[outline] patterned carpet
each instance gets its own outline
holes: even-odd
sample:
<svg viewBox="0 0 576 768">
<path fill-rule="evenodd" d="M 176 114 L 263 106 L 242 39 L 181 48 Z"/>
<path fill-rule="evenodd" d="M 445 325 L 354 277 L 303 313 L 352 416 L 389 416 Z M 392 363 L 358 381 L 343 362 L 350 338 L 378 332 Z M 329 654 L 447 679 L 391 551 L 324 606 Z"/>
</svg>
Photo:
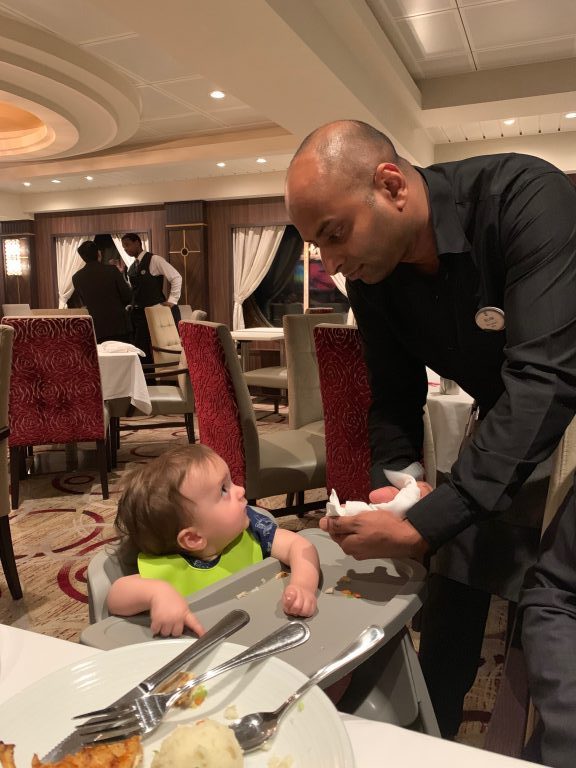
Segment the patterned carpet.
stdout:
<svg viewBox="0 0 576 768">
<path fill-rule="evenodd" d="M 12 601 L 0 568 L 0 622 L 75 642 L 88 622 L 86 570 L 90 557 L 114 538 L 113 521 L 123 475 L 136 464 L 145 462 L 177 444 L 186 442 L 185 428 L 157 428 L 148 430 L 122 431 L 117 470 L 109 475 L 110 499 L 103 502 L 95 469 L 95 454 L 88 443 L 78 445 L 76 452 L 59 447 L 35 449 L 33 473 L 21 485 L 21 505 L 11 517 L 11 527 L 24 598 L 16 602 Z M 493 601 L 483 649 L 483 657 L 476 684 L 467 697 L 465 719 L 457 740 L 476 746 L 481 746 L 502 668 L 506 611 L 503 601 Z M 289 516 L 279 519 L 281 526 L 296 530 L 317 525 L 322 512 L 313 512 L 300 519 Z M 285 428 L 287 424 L 286 411 L 281 408 L 281 416 L 268 415 L 258 422 L 260 431 L 267 432 Z M 270 508 L 284 505 L 282 497 L 259 500 L 261 505 Z M 306 493 L 306 501 L 324 500 L 326 496 L 324 489 Z M 124 426 L 142 420 L 125 419 Z M 154 423 L 162 422 L 162 417 L 155 417 Z M 415 645 L 419 637 L 414 634 Z"/>
</svg>

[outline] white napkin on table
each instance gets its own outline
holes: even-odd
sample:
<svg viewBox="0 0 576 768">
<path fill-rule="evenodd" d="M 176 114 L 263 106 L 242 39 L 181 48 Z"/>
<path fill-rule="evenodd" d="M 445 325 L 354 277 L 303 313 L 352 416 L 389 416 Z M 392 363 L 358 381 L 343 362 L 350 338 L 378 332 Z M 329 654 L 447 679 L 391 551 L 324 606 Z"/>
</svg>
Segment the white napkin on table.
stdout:
<svg viewBox="0 0 576 768">
<path fill-rule="evenodd" d="M 414 477 L 409 473 L 390 470 L 383 470 L 390 483 L 400 490 L 394 499 L 389 502 L 376 504 L 359 501 L 349 501 L 341 505 L 335 490 L 332 490 L 329 500 L 326 506 L 326 516 L 352 516 L 365 511 L 387 510 L 400 518 L 404 518 L 407 512 L 420 498 L 420 490 Z"/>
<path fill-rule="evenodd" d="M 140 357 L 145 357 L 145 353 L 137 347 L 129 343 L 111 340 L 100 343 L 99 346 L 102 351 L 109 353 L 115 353 L 136 352 Z"/>
</svg>

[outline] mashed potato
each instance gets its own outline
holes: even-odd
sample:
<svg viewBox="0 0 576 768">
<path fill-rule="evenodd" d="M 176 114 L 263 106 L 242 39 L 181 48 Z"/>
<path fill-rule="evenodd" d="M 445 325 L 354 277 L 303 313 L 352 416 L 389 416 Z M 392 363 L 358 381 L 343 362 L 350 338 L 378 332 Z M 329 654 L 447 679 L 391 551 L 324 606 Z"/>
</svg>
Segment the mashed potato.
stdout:
<svg viewBox="0 0 576 768">
<path fill-rule="evenodd" d="M 226 726 L 211 720 L 207 719 L 191 725 L 180 725 L 163 741 L 159 750 L 155 755 L 152 761 L 151 768 L 243 768 L 244 763 L 242 752 L 235 735 L 231 729 Z"/>
</svg>

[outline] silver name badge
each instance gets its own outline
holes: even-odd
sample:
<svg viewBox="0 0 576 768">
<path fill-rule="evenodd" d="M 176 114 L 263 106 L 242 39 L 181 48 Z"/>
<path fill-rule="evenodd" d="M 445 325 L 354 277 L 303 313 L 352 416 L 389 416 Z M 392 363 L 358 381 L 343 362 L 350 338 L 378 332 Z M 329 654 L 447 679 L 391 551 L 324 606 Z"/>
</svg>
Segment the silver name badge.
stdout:
<svg viewBox="0 0 576 768">
<path fill-rule="evenodd" d="M 505 314 L 501 308 L 488 306 L 479 309 L 475 315 L 475 322 L 480 329 L 488 331 L 499 331 L 505 328 Z"/>
</svg>

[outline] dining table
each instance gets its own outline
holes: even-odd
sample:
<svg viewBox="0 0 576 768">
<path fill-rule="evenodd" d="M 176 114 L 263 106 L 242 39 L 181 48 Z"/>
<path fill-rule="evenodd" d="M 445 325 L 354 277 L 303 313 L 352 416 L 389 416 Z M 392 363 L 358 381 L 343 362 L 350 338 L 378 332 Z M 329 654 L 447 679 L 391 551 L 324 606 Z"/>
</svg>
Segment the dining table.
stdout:
<svg viewBox="0 0 576 768">
<path fill-rule="evenodd" d="M 380 768 L 385 764 L 410 768 L 460 768 L 463 764 L 470 768 L 526 768 L 534 764 L 426 735 L 393 725 L 348 715 L 340 714 L 341 719 L 351 742 L 356 768 Z M 10 626 L 0 625 L 0 705 L 50 673 L 72 664 L 81 663 L 105 651 Z M 313 766 L 297 765 L 293 768 L 313 768 Z M 3 737 L 2 726 L 0 722 L 0 741 Z M 34 726 L 31 722 L 31 732 Z"/>
<path fill-rule="evenodd" d="M 240 359 L 243 372 L 248 370 L 249 348 L 251 342 L 260 341 L 269 341 L 278 342 L 284 340 L 284 329 L 281 327 L 269 327 L 255 327 L 235 330 L 230 332 L 234 341 L 238 343 L 240 350 Z"/>
<path fill-rule="evenodd" d="M 144 374 L 138 353 L 135 348 L 115 351 L 108 351 L 101 343 L 98 347 L 98 358 L 101 376 L 102 394 L 104 401 L 108 401 L 123 398 L 129 398 L 132 405 L 146 415 L 151 414 L 152 406 Z"/>
<path fill-rule="evenodd" d="M 456 460 L 465 434 L 471 414 L 474 401 L 472 397 L 454 383 L 449 388 L 444 386 L 440 376 L 428 368 L 428 386 L 427 405 L 434 442 L 437 471 L 443 473 L 448 473 Z"/>
</svg>

